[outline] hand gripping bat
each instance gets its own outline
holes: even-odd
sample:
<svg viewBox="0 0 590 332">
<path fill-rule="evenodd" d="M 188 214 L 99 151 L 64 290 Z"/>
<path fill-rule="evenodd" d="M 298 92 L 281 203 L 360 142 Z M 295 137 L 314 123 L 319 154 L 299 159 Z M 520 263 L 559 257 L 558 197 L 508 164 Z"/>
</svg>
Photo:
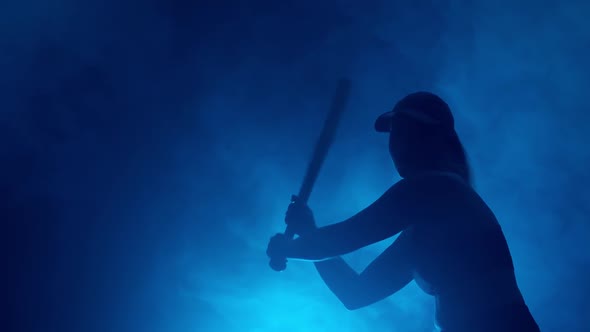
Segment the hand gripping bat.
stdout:
<svg viewBox="0 0 590 332">
<path fill-rule="evenodd" d="M 307 168 L 298 196 L 300 202 L 307 203 L 320 170 L 329 149 L 331 145 L 340 119 L 349 97 L 351 82 L 347 79 L 339 79 L 335 94 L 333 96 L 331 106 L 320 135 L 317 141 L 310 161 Z M 269 266 L 276 271 L 282 271 L 286 269 L 286 259 L 271 259 Z M 295 235 L 291 227 L 287 226 L 284 234 L 288 239 L 292 239 Z"/>
</svg>

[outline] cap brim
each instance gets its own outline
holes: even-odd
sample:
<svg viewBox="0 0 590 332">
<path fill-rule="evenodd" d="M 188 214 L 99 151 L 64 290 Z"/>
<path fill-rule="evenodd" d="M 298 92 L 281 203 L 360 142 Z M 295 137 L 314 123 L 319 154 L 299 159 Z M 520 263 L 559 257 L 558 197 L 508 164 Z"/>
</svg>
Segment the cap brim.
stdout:
<svg viewBox="0 0 590 332">
<path fill-rule="evenodd" d="M 391 132 L 392 128 L 392 123 L 394 115 L 399 113 L 409 117 L 424 124 L 431 125 L 439 125 L 440 121 L 437 120 L 421 111 L 410 110 L 406 109 L 401 109 L 399 110 L 393 110 L 385 113 L 379 116 L 375 122 L 375 128 L 377 132 Z"/>
<path fill-rule="evenodd" d="M 390 111 L 381 115 L 376 119 L 375 124 L 375 130 L 378 132 L 382 132 L 387 133 L 391 131 L 391 128 L 392 118 L 394 114 L 394 111 Z"/>
</svg>

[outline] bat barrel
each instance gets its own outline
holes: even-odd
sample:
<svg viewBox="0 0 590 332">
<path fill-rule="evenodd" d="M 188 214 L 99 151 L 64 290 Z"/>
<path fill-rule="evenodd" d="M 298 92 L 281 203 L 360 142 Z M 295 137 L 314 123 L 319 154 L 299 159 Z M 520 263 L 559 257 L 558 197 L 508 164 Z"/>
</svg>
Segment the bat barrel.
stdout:
<svg viewBox="0 0 590 332">
<path fill-rule="evenodd" d="M 329 113 L 326 119 L 321 133 L 316 143 L 312 157 L 308 165 L 298 196 L 301 202 L 307 203 L 320 170 L 333 141 L 341 116 L 345 108 L 350 92 L 351 81 L 347 79 L 339 79 L 336 91 L 333 97 Z"/>
<path fill-rule="evenodd" d="M 339 121 L 349 98 L 351 83 L 349 79 L 344 78 L 339 80 L 335 93 L 331 102 L 331 107 L 320 135 L 317 141 L 309 164 L 308 165 L 305 176 L 299 191 L 298 197 L 300 201 L 307 203 L 320 170 L 334 138 Z M 271 259 L 269 266 L 276 271 L 282 271 L 286 269 L 287 259 Z M 284 234 L 287 239 L 292 239 L 295 234 L 292 228 L 287 226 Z"/>
</svg>

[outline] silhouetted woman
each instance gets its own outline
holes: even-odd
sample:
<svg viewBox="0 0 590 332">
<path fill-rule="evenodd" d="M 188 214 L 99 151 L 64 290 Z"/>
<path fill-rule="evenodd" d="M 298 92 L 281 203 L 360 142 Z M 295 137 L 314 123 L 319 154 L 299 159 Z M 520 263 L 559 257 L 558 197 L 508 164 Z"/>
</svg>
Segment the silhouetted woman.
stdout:
<svg viewBox="0 0 590 332">
<path fill-rule="evenodd" d="M 389 149 L 396 168 L 402 178 L 372 204 L 352 217 L 342 222 L 317 228 L 310 208 L 295 199 L 288 209 L 286 221 L 300 236 L 294 240 L 287 240 L 281 233 L 272 237 L 266 253 L 272 258 L 289 258 L 315 261 L 315 265 L 325 283 L 349 310 L 361 308 L 392 295 L 413 280 L 426 292 L 436 298 L 436 324 L 444 332 L 469 332 L 487 331 L 518 332 L 540 331 L 527 307 L 516 282 L 511 255 L 501 228 L 493 213 L 471 186 L 469 167 L 462 145 L 454 129 L 454 120 L 448 105 L 436 95 L 424 91 L 408 95 L 397 103 L 393 110 L 380 116 L 375 123 L 376 131 L 390 133 Z M 398 234 L 398 238 L 359 275 L 340 256 Z"/>
</svg>

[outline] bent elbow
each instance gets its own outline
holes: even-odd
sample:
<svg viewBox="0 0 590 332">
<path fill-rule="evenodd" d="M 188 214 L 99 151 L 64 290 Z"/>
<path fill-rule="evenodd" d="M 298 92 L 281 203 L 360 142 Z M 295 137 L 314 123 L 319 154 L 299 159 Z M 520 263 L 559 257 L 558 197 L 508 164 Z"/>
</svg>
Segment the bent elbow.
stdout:
<svg viewBox="0 0 590 332">
<path fill-rule="evenodd" d="M 349 311 L 353 311 L 358 309 L 362 307 L 360 306 L 348 303 L 344 303 L 344 307 Z"/>
<path fill-rule="evenodd" d="M 350 282 L 345 292 L 340 293 L 338 297 L 341 302 L 347 310 L 352 311 L 357 310 L 366 306 L 372 303 L 365 286 L 361 284 L 361 280 L 357 277 L 354 282 Z"/>
<path fill-rule="evenodd" d="M 344 306 L 347 310 L 352 311 L 357 310 L 366 306 L 368 304 L 364 303 L 363 303 L 357 299 L 349 299 L 345 301 L 341 301 Z"/>
</svg>

